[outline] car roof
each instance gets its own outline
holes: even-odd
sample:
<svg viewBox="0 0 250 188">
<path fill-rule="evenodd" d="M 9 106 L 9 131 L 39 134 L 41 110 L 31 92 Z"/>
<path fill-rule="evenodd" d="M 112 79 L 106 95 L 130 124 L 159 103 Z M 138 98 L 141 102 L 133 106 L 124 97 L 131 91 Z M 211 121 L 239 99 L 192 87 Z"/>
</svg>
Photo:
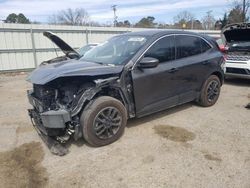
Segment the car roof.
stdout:
<svg viewBox="0 0 250 188">
<path fill-rule="evenodd" d="M 205 36 L 197 33 L 186 31 L 179 30 L 165 29 L 153 29 L 151 30 L 146 30 L 134 32 L 125 33 L 124 35 L 134 35 L 145 36 L 145 37 L 147 36 L 151 37 L 156 36 L 162 36 L 170 34 L 188 34 L 200 36 L 204 37 Z"/>
<path fill-rule="evenodd" d="M 121 35 L 134 36 L 152 37 L 156 37 L 158 38 L 166 35 L 177 34 L 181 34 L 192 35 L 200 37 L 206 40 L 211 44 L 215 44 L 217 42 L 211 36 L 203 34 L 187 31 L 180 30 L 168 29 L 154 29 L 150 30 L 146 30 L 135 32 L 131 32 L 123 34 Z"/>
</svg>

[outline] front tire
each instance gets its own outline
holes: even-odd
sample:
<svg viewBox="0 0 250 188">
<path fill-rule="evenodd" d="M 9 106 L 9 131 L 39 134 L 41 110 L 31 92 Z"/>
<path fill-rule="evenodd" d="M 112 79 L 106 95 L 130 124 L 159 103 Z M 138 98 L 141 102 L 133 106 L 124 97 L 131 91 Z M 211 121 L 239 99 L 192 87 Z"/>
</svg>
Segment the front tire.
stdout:
<svg viewBox="0 0 250 188">
<path fill-rule="evenodd" d="M 122 103 L 118 100 L 112 97 L 107 96 L 103 96 L 96 99 L 86 106 L 81 115 L 80 122 L 83 132 L 83 136 L 86 141 L 92 146 L 99 147 L 97 146 L 102 146 L 110 144 L 114 142 L 120 138 L 124 132 L 125 127 L 127 123 L 127 113 L 126 109 Z"/>
<path fill-rule="evenodd" d="M 201 106 L 208 107 L 214 105 L 217 101 L 219 97 L 220 93 L 221 83 L 219 77 L 215 75 L 211 75 L 205 82 L 202 87 L 201 93 L 200 95 L 199 102 L 198 102 Z"/>
</svg>

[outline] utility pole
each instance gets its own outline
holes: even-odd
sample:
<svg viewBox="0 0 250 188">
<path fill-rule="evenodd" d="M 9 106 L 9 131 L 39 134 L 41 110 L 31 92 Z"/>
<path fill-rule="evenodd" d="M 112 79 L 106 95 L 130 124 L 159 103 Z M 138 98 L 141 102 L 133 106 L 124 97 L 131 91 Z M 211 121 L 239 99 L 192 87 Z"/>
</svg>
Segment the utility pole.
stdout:
<svg viewBox="0 0 250 188">
<path fill-rule="evenodd" d="M 116 9 L 117 5 L 112 5 L 111 8 L 112 8 L 114 13 L 114 17 L 113 26 L 116 27 L 117 19 L 118 18 L 116 14 L 117 7 Z"/>
<path fill-rule="evenodd" d="M 246 2 L 247 1 L 243 0 L 243 22 L 245 22 L 246 14 Z"/>
</svg>

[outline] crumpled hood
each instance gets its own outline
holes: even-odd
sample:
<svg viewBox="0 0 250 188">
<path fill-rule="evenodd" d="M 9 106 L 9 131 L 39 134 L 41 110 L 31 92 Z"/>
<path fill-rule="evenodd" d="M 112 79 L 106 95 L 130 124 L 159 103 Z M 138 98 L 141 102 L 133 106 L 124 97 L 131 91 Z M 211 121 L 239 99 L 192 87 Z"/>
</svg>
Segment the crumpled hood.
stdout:
<svg viewBox="0 0 250 188">
<path fill-rule="evenodd" d="M 222 34 L 223 34 L 225 38 L 228 43 L 233 42 L 239 42 L 246 41 L 250 41 L 250 23 L 239 23 L 237 24 L 232 24 L 225 26 L 222 30 Z"/>
<path fill-rule="evenodd" d="M 43 85 L 55 79 L 60 77 L 81 76 L 94 76 L 101 75 L 114 74 L 118 74 L 122 71 L 123 67 L 122 65 L 116 66 L 108 65 L 104 65 L 92 62 L 87 62 L 79 60 L 66 60 L 68 61 L 64 61 L 56 63 L 51 64 L 43 65 L 40 66 L 36 69 L 28 76 L 27 81 L 32 82 L 30 83 L 36 84 Z"/>
</svg>

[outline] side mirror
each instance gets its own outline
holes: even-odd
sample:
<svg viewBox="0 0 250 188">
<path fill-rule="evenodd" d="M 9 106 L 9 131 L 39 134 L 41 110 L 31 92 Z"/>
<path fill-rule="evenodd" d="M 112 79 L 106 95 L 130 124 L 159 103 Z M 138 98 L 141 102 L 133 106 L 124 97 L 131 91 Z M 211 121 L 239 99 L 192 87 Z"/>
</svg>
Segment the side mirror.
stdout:
<svg viewBox="0 0 250 188">
<path fill-rule="evenodd" d="M 142 59 L 141 60 L 138 65 L 139 68 L 153 68 L 158 66 L 159 62 L 159 60 L 155 58 L 149 57 L 145 57 Z"/>
</svg>

